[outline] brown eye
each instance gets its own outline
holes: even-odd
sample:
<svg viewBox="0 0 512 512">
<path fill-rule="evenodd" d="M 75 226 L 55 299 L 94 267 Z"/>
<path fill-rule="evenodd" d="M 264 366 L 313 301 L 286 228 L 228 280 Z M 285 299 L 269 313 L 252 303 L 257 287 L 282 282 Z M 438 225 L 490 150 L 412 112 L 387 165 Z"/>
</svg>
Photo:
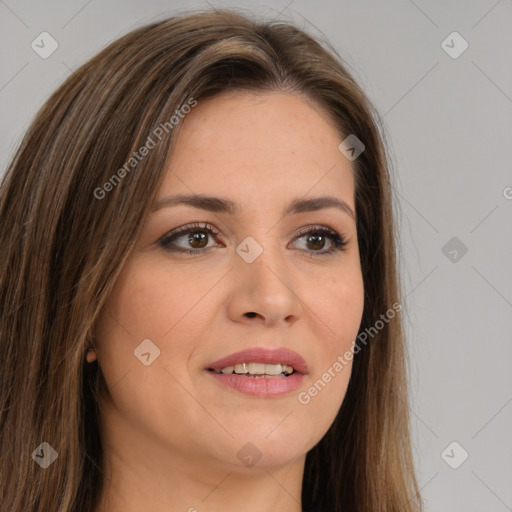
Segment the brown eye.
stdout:
<svg viewBox="0 0 512 512">
<path fill-rule="evenodd" d="M 295 240 L 305 239 L 305 246 L 304 251 L 309 252 L 313 255 L 318 256 L 329 254 L 343 250 L 348 243 L 346 239 L 335 231 L 324 226 L 320 226 L 307 229 L 298 235 Z M 327 239 L 330 243 L 329 249 L 324 249 Z"/>
<path fill-rule="evenodd" d="M 307 236 L 307 244 L 308 242 L 310 248 L 315 250 L 319 250 L 323 249 L 325 244 L 326 238 L 323 234 L 311 234 Z"/>
<path fill-rule="evenodd" d="M 191 244 L 192 248 L 198 249 L 203 248 L 207 245 L 208 239 L 208 234 L 203 232 L 195 231 L 194 231 L 192 235 L 189 235 L 188 239 L 188 243 Z"/>
<path fill-rule="evenodd" d="M 208 244 L 210 237 L 217 236 L 218 232 L 210 225 L 206 223 L 204 225 L 194 224 L 181 227 L 164 236 L 159 243 L 166 251 L 173 252 L 180 252 L 192 254 L 198 254 L 204 252 L 209 249 Z"/>
<path fill-rule="evenodd" d="M 185 253 L 193 255 L 204 253 L 216 245 L 208 246 L 211 237 L 216 237 L 220 234 L 210 224 L 199 225 L 198 223 L 181 227 L 164 236 L 159 243 L 165 250 L 170 252 Z M 348 243 L 346 239 L 335 231 L 325 226 L 309 227 L 296 237 L 295 240 L 305 239 L 305 243 L 301 250 L 313 256 L 321 256 L 330 254 L 343 250 Z M 328 249 L 325 248 L 327 242 L 329 242 Z"/>
</svg>

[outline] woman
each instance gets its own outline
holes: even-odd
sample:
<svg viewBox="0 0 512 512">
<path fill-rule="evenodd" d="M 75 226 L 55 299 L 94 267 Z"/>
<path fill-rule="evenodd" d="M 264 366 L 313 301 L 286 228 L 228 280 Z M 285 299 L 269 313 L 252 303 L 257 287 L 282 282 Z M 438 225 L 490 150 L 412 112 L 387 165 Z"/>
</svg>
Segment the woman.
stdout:
<svg viewBox="0 0 512 512">
<path fill-rule="evenodd" d="M 3 179 L 0 198 L 1 241 L 0 245 L 1 455 L 2 509 L 12 511 L 205 511 L 209 510 L 358 511 L 386 512 L 422 510 L 410 447 L 399 279 L 396 270 L 391 194 L 386 158 L 374 108 L 334 53 L 288 23 L 259 23 L 232 11 L 217 10 L 176 17 L 140 28 L 117 40 L 70 76 L 40 110 Z"/>
</svg>

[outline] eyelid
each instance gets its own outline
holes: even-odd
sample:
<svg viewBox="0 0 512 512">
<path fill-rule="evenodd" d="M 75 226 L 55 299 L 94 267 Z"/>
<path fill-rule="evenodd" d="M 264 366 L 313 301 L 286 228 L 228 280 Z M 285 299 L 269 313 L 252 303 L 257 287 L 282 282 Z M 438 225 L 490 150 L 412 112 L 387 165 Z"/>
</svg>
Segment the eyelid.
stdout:
<svg viewBox="0 0 512 512">
<path fill-rule="evenodd" d="M 328 226 L 320 224 L 312 224 L 305 226 L 298 231 L 295 235 L 295 239 L 304 235 L 312 231 L 318 230 L 319 231 L 324 231 L 329 232 L 333 234 L 339 234 L 336 230 Z"/>
<path fill-rule="evenodd" d="M 186 233 L 194 229 L 210 231 L 216 236 L 221 236 L 220 231 L 215 228 L 215 226 L 207 222 L 195 222 L 193 223 L 184 225 L 176 228 L 168 232 L 161 237 L 160 240 L 170 238 L 180 234 Z M 322 231 L 322 230 L 331 232 L 334 236 L 334 234 L 342 236 L 337 230 L 328 226 L 320 224 L 311 224 L 306 226 L 305 226 L 295 233 L 294 238 L 295 239 L 316 229 Z"/>
<path fill-rule="evenodd" d="M 165 241 L 169 241 L 174 238 L 178 238 L 179 236 L 187 233 L 194 230 L 198 230 L 211 231 L 213 235 L 217 236 L 221 236 L 219 231 L 211 224 L 207 222 L 193 222 L 195 223 L 186 224 L 182 226 L 176 228 L 168 232 L 161 237 L 157 242 Z"/>
</svg>

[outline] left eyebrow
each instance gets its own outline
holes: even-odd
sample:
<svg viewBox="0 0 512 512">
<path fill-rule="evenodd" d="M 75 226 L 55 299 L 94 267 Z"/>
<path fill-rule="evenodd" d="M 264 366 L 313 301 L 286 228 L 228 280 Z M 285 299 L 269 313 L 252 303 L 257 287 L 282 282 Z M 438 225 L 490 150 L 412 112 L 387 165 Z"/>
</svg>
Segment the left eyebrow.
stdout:
<svg viewBox="0 0 512 512">
<path fill-rule="evenodd" d="M 183 205 L 218 213 L 226 213 L 232 215 L 238 215 L 242 212 L 239 204 L 227 199 L 199 194 L 179 194 L 161 199 L 154 203 L 151 210 L 155 211 L 162 208 Z M 338 198 L 331 196 L 321 196 L 314 198 L 298 198 L 292 201 L 283 211 L 283 216 L 287 216 L 300 213 L 311 212 L 333 207 L 337 208 L 348 215 L 354 220 L 356 220 L 354 212 L 346 202 Z"/>
<path fill-rule="evenodd" d="M 335 207 L 347 214 L 354 220 L 356 220 L 354 212 L 346 202 L 333 196 L 320 196 L 322 197 L 302 199 L 300 198 L 293 200 L 290 205 L 284 210 L 283 214 L 284 216 L 306 212 L 318 211 L 318 210 Z"/>
</svg>

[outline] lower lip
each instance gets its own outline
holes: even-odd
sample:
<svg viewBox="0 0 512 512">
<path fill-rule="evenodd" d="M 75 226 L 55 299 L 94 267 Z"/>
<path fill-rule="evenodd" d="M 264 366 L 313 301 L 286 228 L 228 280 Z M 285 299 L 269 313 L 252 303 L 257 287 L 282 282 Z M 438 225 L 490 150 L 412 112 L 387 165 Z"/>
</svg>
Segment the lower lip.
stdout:
<svg viewBox="0 0 512 512">
<path fill-rule="evenodd" d="M 299 388 L 304 379 L 304 375 L 300 373 L 296 372 L 287 377 L 260 378 L 248 377 L 242 375 L 217 373 L 212 371 L 207 372 L 218 382 L 227 387 L 231 388 L 248 395 L 266 398 L 282 396 L 287 394 Z"/>
</svg>

